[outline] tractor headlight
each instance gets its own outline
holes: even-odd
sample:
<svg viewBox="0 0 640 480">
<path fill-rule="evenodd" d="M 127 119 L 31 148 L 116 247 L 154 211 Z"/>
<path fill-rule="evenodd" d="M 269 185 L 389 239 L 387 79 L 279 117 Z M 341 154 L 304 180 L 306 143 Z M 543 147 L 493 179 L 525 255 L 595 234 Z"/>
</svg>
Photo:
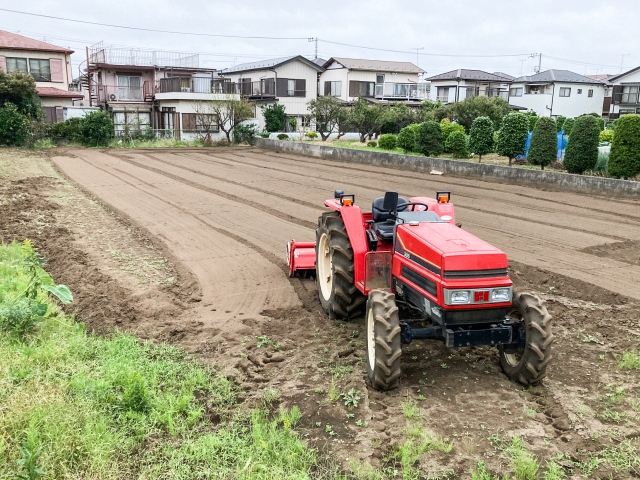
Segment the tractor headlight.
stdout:
<svg viewBox="0 0 640 480">
<path fill-rule="evenodd" d="M 470 303 L 471 296 L 471 292 L 468 290 L 445 290 L 445 303 L 452 305 L 466 304 Z"/>
<path fill-rule="evenodd" d="M 494 288 L 491 293 L 491 302 L 507 302 L 511 301 L 512 295 L 512 288 Z"/>
</svg>

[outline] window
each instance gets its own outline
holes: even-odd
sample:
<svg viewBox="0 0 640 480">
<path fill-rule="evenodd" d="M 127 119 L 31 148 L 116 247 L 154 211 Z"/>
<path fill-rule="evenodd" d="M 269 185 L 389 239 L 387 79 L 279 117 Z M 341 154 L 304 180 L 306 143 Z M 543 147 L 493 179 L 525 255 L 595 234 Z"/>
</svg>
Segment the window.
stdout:
<svg viewBox="0 0 640 480">
<path fill-rule="evenodd" d="M 161 111 L 162 119 L 162 128 L 171 130 L 174 129 L 174 120 L 176 109 L 175 107 L 162 107 Z"/>
<path fill-rule="evenodd" d="M 7 57 L 6 60 L 7 69 L 7 73 L 18 72 L 24 73 L 28 73 L 27 60 L 26 58 L 11 58 Z"/>
<path fill-rule="evenodd" d="M 510 89 L 510 96 L 515 97 L 521 97 L 523 94 L 523 87 L 514 87 Z"/>
<path fill-rule="evenodd" d="M 36 81 L 51 81 L 50 63 L 49 59 L 29 59 L 29 69 L 31 74 Z"/>
<path fill-rule="evenodd" d="M 561 87 L 559 92 L 559 96 L 562 97 L 570 97 L 571 92 L 571 88 L 567 87 Z"/>
<path fill-rule="evenodd" d="M 437 99 L 446 104 L 449 100 L 448 101 L 449 91 L 449 87 L 437 87 Z"/>
<path fill-rule="evenodd" d="M 359 96 L 364 97 L 373 97 L 375 90 L 375 83 L 373 82 L 353 81 L 349 81 L 349 97 L 357 97 Z"/>
<path fill-rule="evenodd" d="M 544 86 L 540 85 L 528 85 L 527 88 L 526 93 L 529 94 L 543 94 L 544 92 Z"/>
<path fill-rule="evenodd" d="M 117 75 L 117 100 L 142 100 L 141 76 Z"/>
<path fill-rule="evenodd" d="M 131 133 L 136 132 L 150 128 L 150 112 L 125 111 L 127 112 L 114 112 L 113 116 L 115 135 L 120 135 L 127 131 Z"/>
<path fill-rule="evenodd" d="M 301 116 L 301 126 L 303 129 L 307 129 L 311 127 L 311 121 L 310 116 L 306 115 L 302 115 L 304 116 Z"/>
<path fill-rule="evenodd" d="M 382 84 L 384 83 L 385 75 L 383 74 L 377 74 L 376 77 L 376 84 Z"/>
<path fill-rule="evenodd" d="M 197 131 L 202 132 L 219 132 L 219 124 L 217 115 L 213 114 L 197 114 L 195 120 L 195 126 Z"/>
<path fill-rule="evenodd" d="M 577 94 L 582 94 L 582 89 L 577 89 Z"/>
<path fill-rule="evenodd" d="M 621 103 L 630 103 L 632 104 L 639 103 L 639 94 L 640 86 L 636 85 L 629 85 L 623 87 L 622 95 L 622 99 Z"/>
<path fill-rule="evenodd" d="M 294 96 L 295 92 L 295 79 L 288 79 L 287 82 L 287 92 L 288 96 Z"/>
<path fill-rule="evenodd" d="M 341 81 L 329 81 L 325 82 L 325 87 L 324 94 L 336 97 L 340 97 L 341 95 Z"/>
<path fill-rule="evenodd" d="M 588 92 L 588 97 L 593 97 L 594 91 L 593 89 L 589 89 Z"/>
</svg>

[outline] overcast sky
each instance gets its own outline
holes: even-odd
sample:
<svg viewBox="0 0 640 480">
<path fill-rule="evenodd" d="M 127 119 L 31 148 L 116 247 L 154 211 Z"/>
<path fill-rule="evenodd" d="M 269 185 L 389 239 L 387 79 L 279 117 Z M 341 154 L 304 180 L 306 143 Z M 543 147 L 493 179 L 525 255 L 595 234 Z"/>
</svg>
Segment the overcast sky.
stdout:
<svg viewBox="0 0 640 480">
<path fill-rule="evenodd" d="M 582 74 L 618 73 L 640 64 L 640 33 L 640 2 L 636 0 L 540 0 L 529 2 L 480 2 L 471 0 L 431 1 L 343 1 L 331 0 L 298 2 L 243 0 L 212 1 L 172 0 L 137 1 L 133 0 L 110 0 L 101 2 L 36 0 L 22 1 L 0 0 L 0 8 L 129 27 L 224 35 L 300 38 L 283 40 L 210 37 L 164 33 L 91 25 L 0 11 L 0 28 L 73 49 L 74 78 L 85 56 L 84 47 L 99 41 L 119 47 L 199 53 L 201 66 L 220 69 L 248 61 L 299 54 L 313 58 L 315 43 L 307 41 L 308 37 L 318 37 L 318 56 L 327 59 L 333 56 L 416 62 L 416 54 L 384 51 L 414 52 L 419 47 L 419 66 L 428 72 L 428 76 L 459 68 L 476 68 L 491 72 L 500 71 L 516 76 L 532 73 L 539 59 L 529 57 L 530 53 L 542 53 L 542 69 L 567 69 Z"/>
</svg>

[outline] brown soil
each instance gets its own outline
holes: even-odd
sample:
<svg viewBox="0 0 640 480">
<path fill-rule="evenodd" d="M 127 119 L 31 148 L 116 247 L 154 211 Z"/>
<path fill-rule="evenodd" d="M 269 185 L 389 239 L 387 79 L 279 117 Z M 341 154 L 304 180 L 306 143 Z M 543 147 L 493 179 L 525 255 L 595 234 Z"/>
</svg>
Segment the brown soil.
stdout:
<svg viewBox="0 0 640 480">
<path fill-rule="evenodd" d="M 304 414 L 300 431 L 311 445 L 328 450 L 346 466 L 348 457 L 390 466 L 392 447 L 406 440 L 402 403 L 410 399 L 419 405 L 425 430 L 454 442 L 452 453 L 429 452 L 420 457 L 420 465 L 434 475 L 453 469 L 462 479 L 481 457 L 494 472 L 508 472 L 508 462 L 489 438 L 522 435 L 542 463 L 562 452 L 570 455 L 565 462 L 579 462 L 625 438 L 637 439 L 638 413 L 631 408 L 640 397 L 640 377 L 615 368 L 621 352 L 636 348 L 640 340 L 640 266 L 629 259 L 638 258 L 640 202 L 540 191 L 530 188 L 348 165 L 239 147 L 191 151 L 54 151 L 49 159 L 8 150 L 0 151 L 0 171 L 5 176 L 0 189 L 0 241 L 30 237 L 48 261 L 55 279 L 74 290 L 73 312 L 94 331 L 133 330 L 145 338 L 168 340 L 184 346 L 204 361 L 224 367 L 243 388 L 247 406 L 263 400 L 265 389 L 279 389 L 283 405 L 297 404 Z M 452 189 L 458 221 L 469 231 L 505 250 L 511 256 L 511 275 L 518 289 L 532 290 L 547 300 L 554 322 L 554 358 L 543 386 L 527 389 L 508 381 L 500 370 L 495 349 L 450 349 L 434 341 L 417 341 L 403 348 L 403 375 L 399 389 L 384 394 L 370 389 L 364 371 L 364 319 L 346 323 L 331 321 L 321 311 L 313 281 L 286 278 L 284 249 L 287 239 L 314 240 L 313 226 L 325 200 L 336 187 L 350 191 L 364 206 L 386 189 L 397 189 L 403 195 L 430 194 L 437 189 Z M 351 411 L 327 398 L 332 379 L 340 393 L 352 388 L 360 392 L 359 406 Z M 604 402 L 611 386 L 625 388 L 626 401 L 609 409 Z M 607 249 L 589 250 L 608 243 L 625 243 L 624 253 L 606 254 Z M 594 473 L 594 478 L 607 478 L 614 473 L 603 466 Z"/>
</svg>

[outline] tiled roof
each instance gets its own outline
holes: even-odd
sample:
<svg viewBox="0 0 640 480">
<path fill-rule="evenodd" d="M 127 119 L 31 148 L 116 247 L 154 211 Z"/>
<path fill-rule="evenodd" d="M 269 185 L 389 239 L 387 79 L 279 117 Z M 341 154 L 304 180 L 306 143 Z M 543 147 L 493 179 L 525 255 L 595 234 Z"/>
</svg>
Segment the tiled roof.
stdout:
<svg viewBox="0 0 640 480">
<path fill-rule="evenodd" d="M 468 80 L 479 81 L 502 82 L 509 82 L 514 78 L 500 73 L 493 74 L 484 71 L 467 69 L 459 69 L 436 75 L 426 79 L 428 81 L 451 80 Z"/>
<path fill-rule="evenodd" d="M 335 61 L 349 69 L 382 72 L 407 73 L 422 73 L 425 71 L 410 62 L 384 61 L 378 60 L 356 59 L 337 57 L 333 57 L 324 64 L 325 69 L 326 68 Z"/>
<path fill-rule="evenodd" d="M 42 51 L 46 52 L 73 53 L 73 51 L 69 49 L 57 46 L 20 35 L 0 30 L 0 48 L 7 49 L 19 50 Z"/>
<path fill-rule="evenodd" d="M 36 87 L 37 92 L 39 97 L 45 97 L 68 98 L 83 98 L 83 95 L 77 92 L 71 92 L 52 87 Z"/>
<path fill-rule="evenodd" d="M 273 68 L 296 59 L 304 62 L 320 71 L 323 70 L 322 66 L 317 64 L 313 61 L 299 55 L 294 56 L 276 58 L 241 64 L 221 70 L 220 73 L 225 74 L 256 70 Z"/>
<path fill-rule="evenodd" d="M 565 83 L 602 84 L 606 82 L 600 80 L 596 80 L 567 70 L 561 70 L 551 69 L 531 76 L 523 76 L 514 80 L 514 83 L 552 83 L 556 82 Z"/>
<path fill-rule="evenodd" d="M 630 70 L 607 78 L 607 82 L 609 82 L 617 80 L 631 73 L 633 73 L 639 70 L 640 70 L 640 66 L 634 68 Z"/>
</svg>

